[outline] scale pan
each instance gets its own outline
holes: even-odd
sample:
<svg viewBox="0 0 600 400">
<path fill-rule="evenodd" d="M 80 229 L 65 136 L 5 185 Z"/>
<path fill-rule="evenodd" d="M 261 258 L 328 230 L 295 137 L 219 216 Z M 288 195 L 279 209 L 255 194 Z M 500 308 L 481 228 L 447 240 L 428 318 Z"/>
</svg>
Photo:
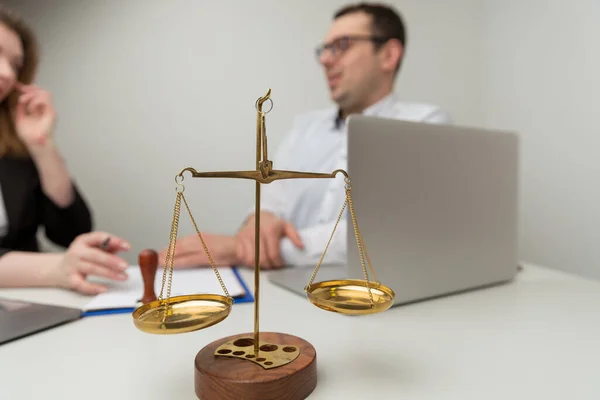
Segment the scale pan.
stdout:
<svg viewBox="0 0 600 400">
<path fill-rule="evenodd" d="M 325 310 L 350 315 L 363 315 L 372 314 L 384 311 L 390 308 L 394 302 L 395 294 L 393 290 L 376 282 L 369 282 L 367 287 L 367 280 L 331 280 L 311 284 L 307 286 L 306 291 L 308 299 L 316 306 Z M 372 303 L 369 294 L 369 287 L 372 295 Z"/>
<path fill-rule="evenodd" d="M 190 332 L 206 328 L 219 323 L 229 316 L 233 302 L 232 298 L 214 294 L 198 294 L 178 296 L 167 299 L 158 300 L 142 305 L 133 312 L 132 316 L 136 327 L 141 331 L 154 334 L 174 334 Z"/>
</svg>

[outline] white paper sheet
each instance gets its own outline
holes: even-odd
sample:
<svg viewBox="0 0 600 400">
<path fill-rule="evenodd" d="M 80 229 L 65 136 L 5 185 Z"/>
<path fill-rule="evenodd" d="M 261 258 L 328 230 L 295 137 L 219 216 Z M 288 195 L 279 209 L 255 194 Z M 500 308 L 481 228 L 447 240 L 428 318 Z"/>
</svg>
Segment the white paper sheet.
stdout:
<svg viewBox="0 0 600 400">
<path fill-rule="evenodd" d="M 130 266 L 127 271 L 129 278 L 126 282 L 115 282 L 110 284 L 108 292 L 96 296 L 85 306 L 84 311 L 103 310 L 121 308 L 133 308 L 138 300 L 143 296 L 143 282 L 139 266 Z M 186 294 L 211 293 L 224 295 L 223 291 L 213 269 L 209 268 L 175 269 L 172 275 L 171 297 Z M 245 290 L 233 271 L 231 267 L 218 267 L 219 273 L 231 297 L 241 296 L 245 294 Z M 155 282 L 155 295 L 159 296 L 162 283 L 163 269 L 159 268 L 156 273 Z M 163 295 L 166 297 L 167 281 L 165 281 Z"/>
</svg>

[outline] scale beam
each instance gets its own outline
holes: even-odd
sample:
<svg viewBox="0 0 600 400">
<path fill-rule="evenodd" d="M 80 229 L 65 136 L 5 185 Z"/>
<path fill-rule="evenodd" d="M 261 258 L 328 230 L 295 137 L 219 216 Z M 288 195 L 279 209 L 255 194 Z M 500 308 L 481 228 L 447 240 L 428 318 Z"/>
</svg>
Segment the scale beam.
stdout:
<svg viewBox="0 0 600 400">
<path fill-rule="evenodd" d="M 183 175 L 186 171 L 191 173 L 192 178 L 232 178 L 253 180 L 262 184 L 268 184 L 277 180 L 296 179 L 308 179 L 312 178 L 317 179 L 322 179 L 335 178 L 338 173 L 343 174 L 347 179 L 348 175 L 344 170 L 337 170 L 331 173 L 318 173 L 294 171 L 276 170 L 269 170 L 266 174 L 261 171 L 252 170 L 246 171 L 226 171 L 204 172 L 198 172 L 193 168 L 189 167 L 184 169 L 177 175 L 176 179 L 177 183 L 181 183 L 177 178 L 183 178 Z"/>
</svg>

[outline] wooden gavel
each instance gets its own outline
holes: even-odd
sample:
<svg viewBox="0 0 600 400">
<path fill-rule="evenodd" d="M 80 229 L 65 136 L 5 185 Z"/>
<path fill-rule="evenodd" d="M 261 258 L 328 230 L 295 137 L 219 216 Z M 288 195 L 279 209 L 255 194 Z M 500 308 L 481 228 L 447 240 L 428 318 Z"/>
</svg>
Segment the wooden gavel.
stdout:
<svg viewBox="0 0 600 400">
<path fill-rule="evenodd" d="M 154 288 L 155 279 L 158 262 L 158 256 L 157 252 L 151 249 L 144 249 L 139 254 L 138 260 L 144 285 L 143 295 L 140 301 L 143 305 L 144 304 L 157 300 Z"/>
</svg>

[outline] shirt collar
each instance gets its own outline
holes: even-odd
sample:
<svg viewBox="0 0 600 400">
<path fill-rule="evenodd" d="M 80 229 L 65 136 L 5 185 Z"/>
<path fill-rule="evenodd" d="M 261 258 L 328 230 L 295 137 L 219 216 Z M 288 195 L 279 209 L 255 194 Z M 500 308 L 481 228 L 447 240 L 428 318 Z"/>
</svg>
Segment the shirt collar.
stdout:
<svg viewBox="0 0 600 400">
<path fill-rule="evenodd" d="M 384 111 L 390 106 L 395 103 L 396 97 L 394 93 L 391 93 L 386 96 L 370 106 L 363 111 L 362 115 L 371 116 L 378 115 Z M 335 114 L 334 128 L 339 129 L 343 127 L 345 120 L 341 115 L 341 111 L 339 108 Z"/>
</svg>

